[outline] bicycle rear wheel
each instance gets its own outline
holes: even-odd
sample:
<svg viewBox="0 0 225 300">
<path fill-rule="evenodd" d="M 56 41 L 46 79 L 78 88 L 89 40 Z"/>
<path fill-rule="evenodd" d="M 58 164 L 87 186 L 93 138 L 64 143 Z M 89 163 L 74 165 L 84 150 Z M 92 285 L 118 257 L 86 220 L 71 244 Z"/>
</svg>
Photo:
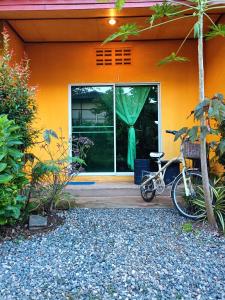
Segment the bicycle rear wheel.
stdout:
<svg viewBox="0 0 225 300">
<path fill-rule="evenodd" d="M 152 180 L 151 180 L 144 185 L 140 187 L 141 195 L 144 201 L 147 202 L 151 202 L 155 196 L 156 191 L 154 189 L 154 185 Z M 143 177 L 141 181 L 141 184 L 147 180 L 150 177 L 146 175 L 144 176 Z"/>
<path fill-rule="evenodd" d="M 187 182 L 187 186 L 192 195 L 187 196 L 185 191 L 183 175 L 182 174 L 178 175 L 174 182 L 172 186 L 172 190 L 171 194 L 174 205 L 181 215 L 193 220 L 198 220 L 204 218 L 206 215 L 206 210 L 205 206 L 202 176 L 200 172 L 193 170 L 187 170 L 186 173 Z"/>
</svg>

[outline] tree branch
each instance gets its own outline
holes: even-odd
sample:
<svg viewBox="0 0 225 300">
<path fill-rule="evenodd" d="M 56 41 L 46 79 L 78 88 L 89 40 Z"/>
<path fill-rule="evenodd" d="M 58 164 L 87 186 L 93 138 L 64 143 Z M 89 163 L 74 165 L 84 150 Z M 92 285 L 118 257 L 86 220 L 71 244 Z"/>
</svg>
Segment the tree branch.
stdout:
<svg viewBox="0 0 225 300">
<path fill-rule="evenodd" d="M 206 13 L 204 13 L 204 17 L 205 15 L 215 27 L 216 24 L 215 23 L 210 16 Z"/>
<path fill-rule="evenodd" d="M 143 32 L 147 30 L 153 29 L 153 28 L 161 26 L 169 23 L 174 22 L 181 19 L 193 17 L 192 15 L 187 15 L 189 16 L 184 16 L 169 20 L 168 20 L 164 22 L 159 23 L 154 25 L 149 26 L 145 28 L 138 30 L 138 33 Z"/>
<path fill-rule="evenodd" d="M 176 55 L 177 55 L 183 46 L 190 35 L 194 29 L 194 26 L 193 26 L 186 36 L 185 38 L 179 47 L 176 53 Z"/>
</svg>

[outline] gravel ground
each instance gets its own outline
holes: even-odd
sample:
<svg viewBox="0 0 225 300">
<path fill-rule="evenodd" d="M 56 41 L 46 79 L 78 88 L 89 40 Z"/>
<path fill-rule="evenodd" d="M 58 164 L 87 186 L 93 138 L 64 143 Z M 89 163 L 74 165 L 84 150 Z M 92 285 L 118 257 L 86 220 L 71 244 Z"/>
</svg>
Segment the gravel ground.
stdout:
<svg viewBox="0 0 225 300">
<path fill-rule="evenodd" d="M 181 217 L 172 209 L 75 209 L 65 213 L 66 221 L 64 225 L 44 235 L 34 236 L 29 240 L 8 241 L 0 245 L 0 299 L 36 300 L 41 299 L 95 300 L 120 299 L 150 300 L 159 299 L 225 299 L 225 239 L 214 235 L 206 231 L 186 233 L 182 232 L 181 225 L 188 221 Z"/>
</svg>

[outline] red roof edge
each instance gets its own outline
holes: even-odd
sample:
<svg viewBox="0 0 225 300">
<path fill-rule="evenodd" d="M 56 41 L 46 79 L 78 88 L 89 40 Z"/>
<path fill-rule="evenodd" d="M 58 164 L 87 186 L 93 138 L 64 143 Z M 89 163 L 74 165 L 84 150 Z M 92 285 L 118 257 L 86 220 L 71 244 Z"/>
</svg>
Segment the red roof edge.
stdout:
<svg viewBox="0 0 225 300">
<path fill-rule="evenodd" d="M 44 10 L 42 11 L 51 10 L 67 10 L 90 9 L 94 9 L 115 8 L 115 1 L 109 1 L 107 2 L 99 0 L 85 0 L 81 1 L 75 0 L 39 0 L 41 1 L 35 0 L 1 0 L 0 5 L 0 11 L 21 11 Z M 127 0 L 125 6 L 123 6 L 127 8 L 150 7 L 158 3 L 162 3 L 164 0 L 154 0 L 150 1 L 140 0 L 139 1 L 135 0 Z M 182 2 L 185 0 L 179 0 Z"/>
<path fill-rule="evenodd" d="M 109 0 L 107 3 L 103 0 L 101 3 L 101 0 L 84 0 L 82 1 L 74 0 L 19 0 L 0 0 L 0 11 L 31 11 L 40 10 L 44 11 L 53 10 L 69 10 L 90 9 L 94 9 L 115 8 L 115 0 Z M 133 8 L 150 7 L 158 3 L 162 3 L 164 0 L 154 0 L 150 1 L 144 0 L 127 0 L 125 6 L 127 8 Z M 214 0 L 215 4 L 224 4 L 224 0 Z M 179 0 L 179 4 L 181 2 L 189 2 L 184 0 Z"/>
</svg>

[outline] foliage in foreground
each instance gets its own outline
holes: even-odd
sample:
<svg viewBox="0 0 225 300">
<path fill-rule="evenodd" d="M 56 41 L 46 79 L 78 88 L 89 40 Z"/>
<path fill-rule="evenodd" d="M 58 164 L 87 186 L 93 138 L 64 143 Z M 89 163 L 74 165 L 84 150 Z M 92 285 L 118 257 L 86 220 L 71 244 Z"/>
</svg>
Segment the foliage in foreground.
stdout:
<svg viewBox="0 0 225 300">
<path fill-rule="evenodd" d="M 220 230 L 225 234 L 225 192 L 224 183 L 222 180 L 218 180 L 220 181 L 217 181 L 214 187 L 212 187 L 213 197 L 213 209 L 217 224 Z M 198 212 L 203 213 L 203 215 L 206 210 L 206 206 L 205 204 L 203 191 L 198 195 L 203 195 L 198 199 L 194 200 L 194 204 L 198 207 Z"/>
<path fill-rule="evenodd" d="M 0 115 L 0 225 L 9 224 L 13 223 L 20 218 L 21 210 L 24 205 L 25 200 L 24 197 L 20 196 L 20 192 L 21 190 L 27 182 L 27 180 L 23 171 L 23 161 L 22 163 L 23 153 L 17 148 L 22 144 L 21 139 L 21 135 L 17 132 L 19 132 L 19 127 L 15 125 L 14 121 L 8 119 L 6 115 Z"/>
<path fill-rule="evenodd" d="M 42 154 L 47 159 L 43 160 L 33 155 L 30 155 L 26 168 L 27 171 L 30 175 L 30 182 L 26 189 L 25 193 L 27 197 L 26 211 L 32 209 L 46 211 L 51 211 L 56 208 L 59 203 L 63 200 L 68 200 L 68 205 L 69 203 L 70 195 L 65 192 L 65 188 L 69 182 L 71 182 L 75 176 L 79 173 L 85 163 L 84 160 L 89 149 L 93 144 L 88 138 L 82 137 L 74 140 L 75 146 L 71 156 L 69 154 L 69 144 L 63 136 L 61 131 L 60 136 L 52 130 L 46 130 L 43 134 L 43 140 L 40 147 Z M 34 202 L 30 201 L 33 196 Z"/>
<path fill-rule="evenodd" d="M 189 137 L 192 142 L 194 142 L 199 139 L 203 139 L 210 136 L 210 144 L 211 148 L 217 156 L 219 162 L 223 163 L 225 152 L 225 105 L 224 96 L 221 94 L 216 94 L 212 99 L 207 98 L 195 107 L 195 108 L 191 113 L 194 117 L 194 121 L 200 121 L 203 117 L 205 121 L 205 125 L 196 125 L 190 128 L 184 127 L 178 131 L 177 135 L 175 137 L 175 141 L 181 136 L 185 137 Z"/>
<path fill-rule="evenodd" d="M 36 104 L 34 99 L 35 89 L 28 84 L 30 75 L 29 62 L 26 58 L 18 64 L 14 64 L 12 61 L 13 56 L 9 49 L 9 36 L 6 30 L 3 33 L 2 55 L 0 59 L 0 114 L 7 114 L 10 120 L 14 120 L 16 125 L 20 127 L 21 140 L 23 141 L 18 147 L 23 151 L 24 151 L 33 144 L 34 140 L 37 136 L 38 131 L 32 128 L 32 122 L 34 121 L 36 112 Z"/>
</svg>

